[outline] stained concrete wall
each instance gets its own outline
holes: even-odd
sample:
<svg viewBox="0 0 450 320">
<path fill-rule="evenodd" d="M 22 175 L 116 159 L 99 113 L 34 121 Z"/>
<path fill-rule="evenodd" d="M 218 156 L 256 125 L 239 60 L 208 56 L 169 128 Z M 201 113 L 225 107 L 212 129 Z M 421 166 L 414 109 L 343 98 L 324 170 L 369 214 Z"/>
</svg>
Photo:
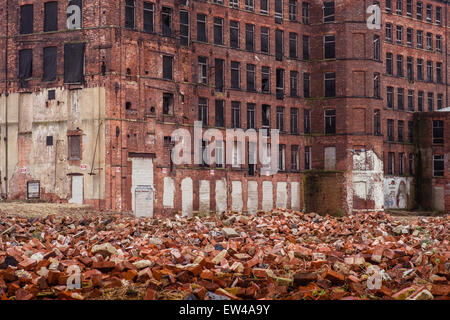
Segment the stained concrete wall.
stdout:
<svg viewBox="0 0 450 320">
<path fill-rule="evenodd" d="M 8 129 L 8 196 L 13 199 L 26 197 L 27 181 L 36 180 L 40 181 L 41 191 L 41 198 L 53 200 L 59 199 L 68 200 L 71 196 L 71 180 L 70 175 L 76 174 L 84 176 L 84 198 L 88 204 L 96 204 L 105 199 L 105 89 L 100 87 L 71 90 L 60 88 L 42 89 L 38 92 L 22 93 L 11 93 L 6 99 L 5 95 L 0 95 L 0 127 L 2 139 L 0 139 L 0 163 L 1 179 L 3 183 L 6 172 L 5 150 L 6 124 L 6 118 Z M 68 161 L 68 132 L 78 130 L 82 131 L 82 155 L 80 161 Z M 48 100 L 48 90 L 55 90 L 55 100 Z M 53 146 L 47 146 L 46 142 L 47 136 L 53 136 Z M 1 186 L 1 194 L 6 193 L 4 182 Z M 92 171 L 96 175 L 89 175 Z"/>
</svg>

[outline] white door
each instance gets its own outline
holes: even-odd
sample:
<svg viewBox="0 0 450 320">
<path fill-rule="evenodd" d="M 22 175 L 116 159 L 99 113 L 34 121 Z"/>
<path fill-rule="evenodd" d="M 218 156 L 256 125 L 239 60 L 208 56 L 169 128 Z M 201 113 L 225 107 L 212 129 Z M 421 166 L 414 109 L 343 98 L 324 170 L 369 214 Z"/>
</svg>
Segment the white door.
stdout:
<svg viewBox="0 0 450 320">
<path fill-rule="evenodd" d="M 131 191 L 132 195 L 132 210 L 136 215 L 136 188 L 139 186 L 149 186 L 153 190 L 154 186 L 153 181 L 153 163 L 152 159 L 146 158 L 132 158 L 132 187 Z M 147 216 L 153 216 L 153 211 L 147 214 Z M 154 197 L 152 192 L 152 202 Z"/>
<path fill-rule="evenodd" d="M 72 197 L 69 201 L 69 203 L 72 203 L 82 205 L 83 203 L 83 176 L 72 176 Z"/>
</svg>

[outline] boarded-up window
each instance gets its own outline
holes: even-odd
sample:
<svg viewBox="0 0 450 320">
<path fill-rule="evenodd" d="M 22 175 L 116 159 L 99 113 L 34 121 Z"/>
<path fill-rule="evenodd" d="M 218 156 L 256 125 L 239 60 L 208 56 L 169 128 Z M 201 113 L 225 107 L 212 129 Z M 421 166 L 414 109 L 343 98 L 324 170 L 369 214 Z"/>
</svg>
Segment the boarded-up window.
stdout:
<svg viewBox="0 0 450 320">
<path fill-rule="evenodd" d="M 27 49 L 19 51 L 19 79 L 21 87 L 25 87 L 27 85 L 26 80 L 32 77 L 32 50 L 30 49 Z"/>
<path fill-rule="evenodd" d="M 48 47 L 44 48 L 43 69 L 43 81 L 53 81 L 56 79 L 57 63 L 57 58 L 56 60 L 57 52 L 57 48 L 55 47 Z"/>
<path fill-rule="evenodd" d="M 30 4 L 28 5 L 24 5 L 20 7 L 20 33 L 23 34 L 29 34 L 33 33 L 33 23 L 34 19 L 33 12 L 33 6 L 34 5 Z"/>
<path fill-rule="evenodd" d="M 84 63 L 85 43 L 71 43 L 69 44 L 65 44 L 64 49 L 64 83 L 79 83 L 83 82 L 84 78 Z"/>
<path fill-rule="evenodd" d="M 173 115 L 174 113 L 174 107 L 173 109 L 174 99 L 173 94 L 169 93 L 163 93 L 163 114 L 166 115 Z"/>
<path fill-rule="evenodd" d="M 81 136 L 79 135 L 70 135 L 72 136 L 68 136 L 68 141 L 69 157 L 68 155 L 69 160 L 81 160 Z"/>
<path fill-rule="evenodd" d="M 58 8 L 57 3 L 58 2 L 55 1 L 51 2 L 46 2 L 44 5 L 44 32 L 54 31 L 58 30 Z"/>
</svg>

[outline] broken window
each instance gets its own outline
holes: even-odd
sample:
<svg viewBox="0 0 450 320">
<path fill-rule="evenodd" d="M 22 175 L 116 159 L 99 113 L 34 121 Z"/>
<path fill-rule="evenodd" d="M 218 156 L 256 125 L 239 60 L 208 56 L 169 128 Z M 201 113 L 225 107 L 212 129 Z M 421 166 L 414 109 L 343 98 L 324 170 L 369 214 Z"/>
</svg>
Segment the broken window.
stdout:
<svg viewBox="0 0 450 320">
<path fill-rule="evenodd" d="M 404 110 L 404 89 L 402 88 L 398 88 L 397 92 L 397 96 L 398 110 Z"/>
<path fill-rule="evenodd" d="M 58 9 L 56 0 L 51 2 L 48 2 L 44 3 L 44 32 L 57 31 L 58 29 Z"/>
<path fill-rule="evenodd" d="M 403 175 L 404 173 L 404 153 L 399 153 L 399 172 L 398 170 L 399 175 Z"/>
<path fill-rule="evenodd" d="M 163 93 L 163 114 L 166 115 L 173 115 L 174 113 L 174 105 L 173 107 L 174 101 L 173 94 L 171 93 Z"/>
<path fill-rule="evenodd" d="M 240 87 L 240 63 L 235 61 L 231 61 L 231 88 L 235 89 L 239 89 Z"/>
<path fill-rule="evenodd" d="M 170 80 L 174 79 L 173 78 L 173 57 L 171 56 L 163 56 L 163 79 Z"/>
<path fill-rule="evenodd" d="M 404 126 L 404 122 L 403 120 L 399 120 L 398 123 L 398 140 L 399 142 L 403 142 L 403 136 Z"/>
<path fill-rule="evenodd" d="M 408 110 L 410 111 L 414 111 L 414 90 L 408 90 Z"/>
<path fill-rule="evenodd" d="M 387 108 L 393 109 L 394 105 L 394 91 L 393 87 L 389 86 L 387 88 Z"/>
<path fill-rule="evenodd" d="M 297 58 L 298 56 L 297 49 L 298 51 L 298 44 L 297 37 L 298 39 L 297 33 L 291 33 L 293 32 L 289 33 L 289 57 L 292 58 Z"/>
<path fill-rule="evenodd" d="M 298 134 L 298 108 L 291 108 L 290 111 L 290 129 L 292 134 Z"/>
<path fill-rule="evenodd" d="M 376 109 L 375 111 L 374 109 L 374 135 L 376 136 L 380 136 L 381 134 L 381 117 L 380 110 Z"/>
<path fill-rule="evenodd" d="M 373 52 L 374 60 L 379 61 L 381 56 L 380 55 L 380 36 L 378 35 L 374 35 L 373 40 Z M 333 41 L 334 43 L 334 38 Z"/>
<path fill-rule="evenodd" d="M 267 14 L 269 10 L 269 0 L 260 0 L 260 12 L 263 13 Z"/>
<path fill-rule="evenodd" d="M 276 128 L 282 132 L 284 132 L 285 127 L 284 126 L 284 118 L 285 114 L 284 109 L 285 111 L 284 107 L 277 107 L 276 110 Z"/>
<path fill-rule="evenodd" d="M 311 97 L 310 86 L 310 74 L 308 73 L 303 73 L 303 90 L 304 98 L 309 98 Z"/>
<path fill-rule="evenodd" d="M 436 62 L 436 81 L 437 83 L 441 83 L 443 82 L 442 73 L 442 62 Z"/>
<path fill-rule="evenodd" d="M 430 92 L 428 94 L 428 111 L 433 111 L 434 107 L 434 93 Z"/>
<path fill-rule="evenodd" d="M 224 100 L 215 100 L 215 126 L 219 127 L 223 127 L 225 126 L 224 115 Z"/>
<path fill-rule="evenodd" d="M 423 80 L 423 60 L 421 59 L 417 59 L 417 79 L 419 80 Z"/>
<path fill-rule="evenodd" d="M 438 94 L 437 97 L 437 110 L 439 110 L 443 108 L 443 94 Z"/>
<path fill-rule="evenodd" d="M 68 160 L 81 160 L 81 135 L 69 135 L 68 138 L 68 147 L 69 151 Z"/>
<path fill-rule="evenodd" d="M 329 110 L 325 110 L 325 134 L 335 134 L 336 132 L 336 110 L 334 109 L 327 109 Z"/>
<path fill-rule="evenodd" d="M 162 32 L 163 36 L 167 36 L 169 37 L 171 36 L 172 24 L 172 9 L 168 7 L 163 7 L 162 10 L 161 14 Z"/>
<path fill-rule="evenodd" d="M 263 104 L 262 107 L 262 126 L 268 128 L 270 127 L 270 105 Z"/>
<path fill-rule="evenodd" d="M 311 119 L 310 110 L 308 109 L 304 109 L 304 134 L 310 134 L 311 132 Z"/>
<path fill-rule="evenodd" d="M 33 6 L 32 4 L 28 4 L 26 5 L 22 5 L 20 8 L 20 34 L 29 34 L 33 33 L 33 25 L 34 19 L 33 10 Z"/>
<path fill-rule="evenodd" d="M 324 21 L 325 23 L 330 22 L 334 22 L 335 18 L 335 5 L 334 1 L 328 1 L 323 3 L 323 11 Z"/>
<path fill-rule="evenodd" d="M 283 1 L 281 0 L 275 0 L 275 21 L 276 23 L 280 23 L 282 22 L 283 14 Z"/>
<path fill-rule="evenodd" d="M 276 70 L 276 98 L 279 99 L 283 99 L 284 95 L 284 69 L 278 68 Z"/>
<path fill-rule="evenodd" d="M 261 27 L 261 35 L 260 33 L 261 39 L 261 52 L 265 53 L 269 53 L 269 28 L 267 27 Z"/>
<path fill-rule="evenodd" d="M 43 51 L 44 55 L 43 62 L 43 81 L 52 81 L 56 80 L 57 66 L 57 47 L 45 47 Z"/>
<path fill-rule="evenodd" d="M 433 155 L 433 176 L 438 177 L 443 177 L 444 175 L 444 155 Z"/>
<path fill-rule="evenodd" d="M 333 35 L 327 35 L 325 36 L 324 37 L 324 59 L 334 59 L 335 57 L 335 36 Z"/>
<path fill-rule="evenodd" d="M 329 73 L 325 73 L 325 97 L 335 97 L 336 95 L 335 77 L 335 73 L 333 72 Z"/>
<path fill-rule="evenodd" d="M 395 161 L 395 153 L 393 152 L 389 152 L 388 155 L 388 174 L 392 175 L 393 173 L 394 175 Z"/>
<path fill-rule="evenodd" d="M 441 120 L 434 120 L 432 121 L 433 129 L 433 144 L 443 144 L 444 142 L 444 122 Z"/>
<path fill-rule="evenodd" d="M 231 20 L 230 23 L 230 47 L 233 48 L 239 48 L 239 22 L 237 21 Z"/>
<path fill-rule="evenodd" d="M 125 27 L 129 29 L 134 29 L 135 27 L 135 4 L 134 0 L 126 0 L 125 5 Z"/>
<path fill-rule="evenodd" d="M 289 0 L 289 20 L 292 21 L 297 21 L 297 0 Z"/>
<path fill-rule="evenodd" d="M 290 93 L 291 97 L 297 97 L 298 95 L 298 72 L 296 71 L 290 71 Z"/>
<path fill-rule="evenodd" d="M 207 58 L 205 57 L 198 57 L 198 82 L 203 84 L 207 84 L 208 80 L 208 75 L 207 68 L 208 70 L 207 63 Z"/>
<path fill-rule="evenodd" d="M 84 77 L 85 43 L 72 43 L 70 44 L 65 44 L 64 49 L 64 83 L 81 83 L 84 81 Z"/>
<path fill-rule="evenodd" d="M 255 65 L 251 64 L 247 64 L 246 69 L 247 90 L 248 91 L 256 91 L 255 82 Z"/>
<path fill-rule="evenodd" d="M 250 24 L 246 24 L 246 50 L 249 51 L 254 51 L 254 25 Z"/>
<path fill-rule="evenodd" d="M 180 41 L 181 45 L 188 46 L 189 44 L 189 12 L 182 10 L 180 12 Z"/>
<path fill-rule="evenodd" d="M 201 121 L 204 126 L 208 126 L 208 100 L 205 98 L 203 98 L 199 97 L 198 112 L 198 120 Z"/>
<path fill-rule="evenodd" d="M 403 77 L 404 73 L 403 72 L 403 56 L 401 55 L 397 55 L 397 76 L 399 77 Z"/>
<path fill-rule="evenodd" d="M 298 171 L 299 169 L 299 156 L 298 151 L 299 153 L 299 149 L 298 145 L 292 145 L 291 148 L 291 170 L 294 171 Z"/>
<path fill-rule="evenodd" d="M 378 73 L 374 73 L 373 77 L 374 91 L 374 97 L 376 98 L 380 98 L 380 74 Z"/>
<path fill-rule="evenodd" d="M 276 31 L 275 38 L 276 61 L 282 61 L 284 53 L 283 46 L 284 48 L 283 39 L 283 31 L 277 29 Z"/>
<path fill-rule="evenodd" d="M 218 17 L 214 17 L 214 43 L 219 45 L 223 45 L 223 18 Z"/>
<path fill-rule="evenodd" d="M 310 37 L 306 35 L 303 35 L 303 51 L 303 60 L 309 60 L 310 58 Z"/>
<path fill-rule="evenodd" d="M 249 11 L 254 11 L 254 0 L 245 0 L 245 9 Z"/>
<path fill-rule="evenodd" d="M 418 111 L 423 111 L 424 92 L 423 91 L 419 91 L 418 94 Z"/>
<path fill-rule="evenodd" d="M 154 4 L 150 2 L 144 2 L 143 18 L 144 24 L 144 31 L 148 33 L 153 33 L 154 31 Z M 181 19 L 181 11 L 180 13 L 180 21 Z"/>
<path fill-rule="evenodd" d="M 385 7 L 385 8 L 387 12 L 391 12 L 392 10 L 392 0 L 386 0 Z"/>
<path fill-rule="evenodd" d="M 389 142 L 393 142 L 394 140 L 394 120 L 390 119 L 388 119 L 387 122 L 387 126 L 388 136 L 387 138 Z"/>
<path fill-rule="evenodd" d="M 413 143 L 414 136 L 413 131 L 413 123 L 412 121 L 408 121 L 408 141 L 409 143 Z"/>
<path fill-rule="evenodd" d="M 393 54 L 391 53 L 386 53 L 386 72 L 388 75 L 392 75 L 393 73 Z"/>
<path fill-rule="evenodd" d="M 221 92 L 223 91 L 224 77 L 223 69 L 224 67 L 224 60 L 220 59 L 215 59 L 215 85 L 216 91 Z"/>
<path fill-rule="evenodd" d="M 303 0 L 302 5 L 302 23 L 305 24 L 309 24 L 310 10 L 310 4 L 308 2 L 304 2 Z"/>
<path fill-rule="evenodd" d="M 261 69 L 261 78 L 262 84 L 261 82 L 262 92 L 265 93 L 270 93 L 270 67 L 263 66 Z"/>
<path fill-rule="evenodd" d="M 411 154 L 410 152 L 409 157 L 409 173 L 412 177 L 414 174 L 414 154 Z"/>
<path fill-rule="evenodd" d="M 255 111 L 256 105 L 253 103 L 248 103 L 247 106 L 247 129 L 255 129 Z"/>
<path fill-rule="evenodd" d="M 31 78 L 32 76 L 33 61 L 32 60 L 32 50 L 30 49 L 19 50 L 19 79 L 21 87 L 26 87 L 27 85 L 27 79 Z"/>
<path fill-rule="evenodd" d="M 412 82 L 413 80 L 413 61 L 412 57 L 407 57 L 407 77 L 409 82 Z"/>
<path fill-rule="evenodd" d="M 238 101 L 232 101 L 231 104 L 231 110 L 232 124 L 231 122 L 232 128 L 239 128 L 241 127 L 240 122 L 240 102 Z"/>
<path fill-rule="evenodd" d="M 305 146 L 305 170 L 311 170 L 311 146 Z"/>
<path fill-rule="evenodd" d="M 207 19 L 205 14 L 197 14 L 197 41 L 203 42 L 207 42 L 207 38 L 206 19 Z"/>
</svg>

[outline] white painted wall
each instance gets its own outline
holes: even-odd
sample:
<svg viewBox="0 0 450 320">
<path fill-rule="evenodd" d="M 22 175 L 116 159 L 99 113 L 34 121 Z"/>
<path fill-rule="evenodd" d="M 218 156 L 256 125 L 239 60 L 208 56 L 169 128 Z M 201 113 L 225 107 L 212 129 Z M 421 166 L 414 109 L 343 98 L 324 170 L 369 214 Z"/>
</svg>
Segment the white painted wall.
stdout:
<svg viewBox="0 0 450 320">
<path fill-rule="evenodd" d="M 255 181 L 248 181 L 248 190 L 247 209 L 249 214 L 255 214 L 258 210 L 258 183 Z"/>
<path fill-rule="evenodd" d="M 164 185 L 163 202 L 163 206 L 167 208 L 174 208 L 174 199 L 175 189 L 174 180 L 170 177 L 165 177 L 164 180 Z"/>
<path fill-rule="evenodd" d="M 232 181 L 232 211 L 241 212 L 242 212 L 243 206 L 242 186 L 242 182 L 240 181 Z"/>
<path fill-rule="evenodd" d="M 283 208 L 283 209 L 287 208 L 287 183 L 285 182 L 278 182 L 277 185 L 277 194 L 276 207 L 279 208 Z"/>
<path fill-rule="evenodd" d="M 294 210 L 300 210 L 300 186 L 299 182 L 291 182 L 291 208 Z"/>
<path fill-rule="evenodd" d="M 145 158 L 132 158 L 132 186 L 131 190 L 132 196 L 132 209 L 135 213 L 135 204 L 136 200 L 135 197 L 135 193 L 136 187 L 141 185 L 144 186 L 151 186 L 154 190 L 153 175 L 153 159 Z"/>
<path fill-rule="evenodd" d="M 263 181 L 262 186 L 262 192 L 263 196 L 262 203 L 262 209 L 265 211 L 269 211 L 273 209 L 273 185 L 271 181 Z"/>
<path fill-rule="evenodd" d="M 187 178 L 183 179 L 181 183 L 182 199 L 182 216 L 192 216 L 193 210 L 193 182 L 191 178 L 187 177 Z"/>
<path fill-rule="evenodd" d="M 413 179 L 408 177 L 390 176 L 386 176 L 384 180 L 384 194 L 385 198 L 384 205 L 386 209 L 406 209 L 408 205 L 411 196 L 410 191 L 411 184 Z"/>
<path fill-rule="evenodd" d="M 201 214 L 205 214 L 209 215 L 210 211 L 210 181 L 206 180 L 200 180 L 199 193 L 199 211 Z"/>
<path fill-rule="evenodd" d="M 217 213 L 223 213 L 227 211 L 227 188 L 226 181 L 227 180 L 223 179 L 222 180 L 218 180 L 216 181 L 215 190 L 216 210 Z"/>
</svg>

